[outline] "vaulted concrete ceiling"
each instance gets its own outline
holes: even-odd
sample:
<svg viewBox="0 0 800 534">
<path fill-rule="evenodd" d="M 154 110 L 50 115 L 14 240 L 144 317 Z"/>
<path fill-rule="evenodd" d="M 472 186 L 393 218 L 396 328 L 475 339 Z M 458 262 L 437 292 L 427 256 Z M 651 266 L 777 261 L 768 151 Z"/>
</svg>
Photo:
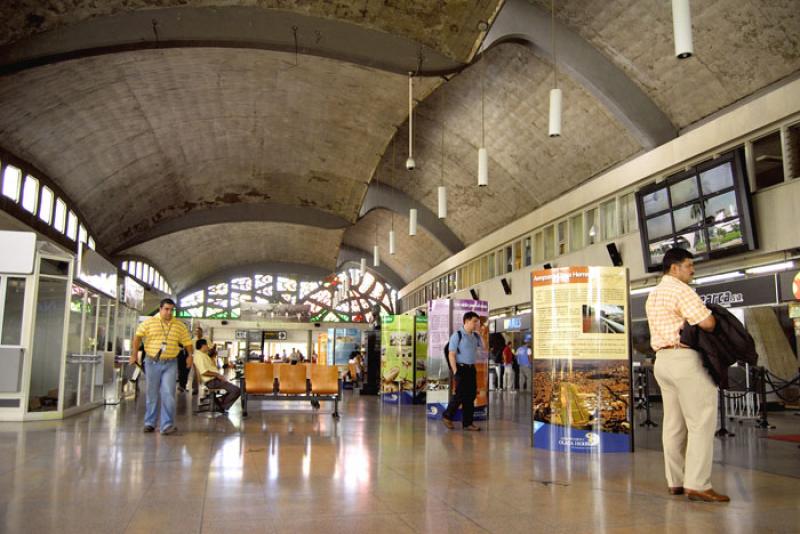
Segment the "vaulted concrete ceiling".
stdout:
<svg viewBox="0 0 800 534">
<path fill-rule="evenodd" d="M 558 77 L 564 96 L 563 137 L 547 139 L 547 93 L 553 84 L 550 49 L 541 22 L 550 10 L 547 0 L 457 0 L 393 2 L 304 0 L 246 0 L 233 5 L 215 0 L 20 0 L 0 6 L 0 145 L 48 174 L 78 206 L 102 249 L 111 254 L 139 254 L 159 267 L 175 288 L 186 288 L 214 274 L 244 265 L 286 262 L 332 271 L 345 250 L 348 262 L 372 248 L 376 223 L 384 260 L 395 280 L 409 281 L 453 252 L 536 208 L 609 167 L 670 138 L 676 131 L 800 70 L 800 14 L 796 1 L 716 0 L 692 3 L 696 57 L 680 62 L 673 57 L 668 0 L 561 0 L 555 4 L 560 36 L 568 32 L 565 54 L 575 52 Z M 406 158 L 407 112 L 405 72 L 420 65 L 422 75 L 416 80 L 415 143 L 416 171 L 391 173 L 391 138 L 396 135 L 399 167 Z M 450 213 L 444 221 L 428 220 L 416 238 L 407 237 L 406 208 L 413 205 L 436 211 L 436 186 L 448 185 Z M 483 39 L 480 21 L 503 21 L 503 4 L 507 20 L 528 7 L 538 30 L 496 28 L 481 62 L 467 66 Z M 490 155 L 490 187 L 475 188 L 480 128 L 480 75 L 486 69 L 486 142 Z M 385 249 L 389 215 L 384 208 L 397 209 L 398 254 L 391 258 Z M 184 260 L 197 248 L 213 250 L 204 263 Z M 446 155 L 443 174 L 440 164 L 441 123 L 445 124 Z M 446 72 L 456 75 L 440 89 L 442 78 L 428 75 Z"/>
<path fill-rule="evenodd" d="M 177 292 L 181 292 L 195 283 L 216 273 L 244 265 L 279 263 L 317 266 L 330 273 L 336 268 L 338 253 L 344 230 L 329 230 L 292 224 L 261 222 L 243 222 L 202 226 L 180 231 L 160 237 L 122 251 L 121 256 L 147 258 L 166 276 Z"/>
<path fill-rule="evenodd" d="M 675 61 L 671 3 L 665 0 L 560 0 L 555 3 L 556 19 L 576 32 L 605 55 L 643 89 L 670 118 L 676 126 L 683 128 L 785 77 L 797 72 L 800 67 L 800 3 L 796 0 L 707 0 L 691 2 L 693 36 L 695 55 L 685 60 Z M 528 0 L 546 12 L 550 12 L 550 0 Z"/>
<path fill-rule="evenodd" d="M 434 212 L 437 208 L 437 187 L 443 183 L 448 187 L 448 216 L 445 223 L 467 245 L 533 210 L 610 166 L 638 152 L 641 148 L 626 129 L 595 99 L 568 77 L 562 76 L 558 84 L 564 92 L 563 137 L 555 139 L 548 137 L 548 92 L 553 87 L 552 66 L 536 55 L 530 47 L 512 43 L 505 43 L 487 52 L 478 64 L 466 70 L 441 87 L 420 105 L 415 113 L 415 157 L 417 169 L 411 173 L 399 168 L 392 174 L 390 152 L 385 156 L 379 169 L 378 179 L 399 189 Z M 477 153 L 481 140 L 480 76 L 486 68 L 485 89 L 486 144 L 489 154 L 490 185 L 486 188 L 477 188 Z M 443 182 L 440 163 L 443 119 L 445 127 L 445 150 Z M 398 143 L 397 163 L 402 166 L 407 154 L 406 145 Z M 398 134 L 402 139 L 407 135 L 407 125 Z"/>
<path fill-rule="evenodd" d="M 269 202 L 326 211 L 350 223 L 355 222 L 370 179 L 395 126 L 406 116 L 406 81 L 402 76 L 317 57 L 303 57 L 296 68 L 293 56 L 284 53 L 247 50 L 191 48 L 132 52 L 88 58 L 33 69 L 0 79 L 0 133 L 6 148 L 55 178 L 90 221 L 100 245 L 113 252 L 137 235 L 148 232 L 157 224 L 201 210 L 230 205 Z M 430 79 L 418 83 L 423 98 L 437 81 Z"/>
</svg>

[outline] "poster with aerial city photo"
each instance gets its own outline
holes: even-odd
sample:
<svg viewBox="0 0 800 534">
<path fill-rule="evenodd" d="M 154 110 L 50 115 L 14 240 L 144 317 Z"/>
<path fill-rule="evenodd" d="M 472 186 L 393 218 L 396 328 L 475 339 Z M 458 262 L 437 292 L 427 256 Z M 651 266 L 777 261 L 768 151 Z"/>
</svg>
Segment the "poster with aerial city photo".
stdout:
<svg viewBox="0 0 800 534">
<path fill-rule="evenodd" d="M 582 266 L 550 269 L 532 273 L 533 345 L 532 438 L 534 447 L 571 452 L 620 452 L 632 450 L 630 337 L 628 307 L 628 278 L 626 269 L 615 267 L 587 267 Z"/>
</svg>

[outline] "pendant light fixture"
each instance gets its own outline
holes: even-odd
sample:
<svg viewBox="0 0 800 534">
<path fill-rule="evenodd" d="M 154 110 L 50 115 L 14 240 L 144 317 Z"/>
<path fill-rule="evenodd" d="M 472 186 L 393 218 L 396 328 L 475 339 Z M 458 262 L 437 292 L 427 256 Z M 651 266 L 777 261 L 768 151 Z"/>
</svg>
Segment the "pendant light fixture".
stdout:
<svg viewBox="0 0 800 534">
<path fill-rule="evenodd" d="M 554 87 L 550 90 L 549 103 L 549 137 L 560 137 L 561 133 L 562 99 L 562 91 L 558 87 L 555 29 L 554 0 L 551 0 L 551 41 L 553 68 Z"/>
<path fill-rule="evenodd" d="M 685 59 L 693 56 L 693 45 L 691 19 L 690 0 L 672 0 L 673 27 L 674 37 L 675 54 L 678 59 Z"/>
<path fill-rule="evenodd" d="M 444 177 L 444 144 L 445 140 L 444 99 L 444 88 L 443 86 L 438 90 L 442 91 L 440 98 L 441 130 L 440 172 L 440 184 L 437 189 L 438 195 L 438 219 L 445 219 L 447 216 L 447 192 Z"/>
<path fill-rule="evenodd" d="M 488 186 L 488 153 L 485 147 L 485 100 L 484 89 L 486 66 L 485 52 L 484 56 L 481 60 L 482 65 L 481 76 L 481 142 L 478 154 L 478 186 L 483 187 Z"/>
<path fill-rule="evenodd" d="M 417 217 L 418 213 L 416 208 L 409 208 L 409 236 L 417 236 Z"/>
<path fill-rule="evenodd" d="M 375 231 L 375 244 L 373 248 L 373 267 L 380 267 L 380 255 L 378 241 L 378 226 L 376 222 Z"/>
<path fill-rule="evenodd" d="M 363 278 L 366 272 L 366 258 L 362 257 L 360 261 L 360 276 Z"/>
<path fill-rule="evenodd" d="M 396 170 L 396 134 L 392 141 L 392 156 L 390 174 L 390 187 L 394 188 L 394 177 Z M 389 235 L 389 254 L 394 255 L 396 251 L 395 248 L 394 213 L 392 209 L 390 212 L 391 221 Z"/>
<path fill-rule="evenodd" d="M 416 166 L 413 156 L 413 73 L 409 72 L 408 82 L 409 90 L 408 106 L 409 110 L 408 128 L 409 134 L 408 145 L 409 143 L 408 152 L 408 158 L 406 162 L 406 169 L 410 171 L 414 170 Z"/>
</svg>

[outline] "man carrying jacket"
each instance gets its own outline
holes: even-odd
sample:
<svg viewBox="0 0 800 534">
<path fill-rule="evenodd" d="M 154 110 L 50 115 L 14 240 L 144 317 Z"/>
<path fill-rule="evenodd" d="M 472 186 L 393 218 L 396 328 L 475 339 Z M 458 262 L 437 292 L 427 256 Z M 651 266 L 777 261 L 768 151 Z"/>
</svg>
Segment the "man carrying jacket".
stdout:
<svg viewBox="0 0 800 534">
<path fill-rule="evenodd" d="M 662 437 L 669 494 L 676 495 L 686 494 L 690 500 L 710 502 L 729 502 L 729 497 L 716 493 L 711 486 L 711 475 L 718 402 L 717 389 L 709 374 L 703 366 L 700 353 L 680 343 L 681 329 L 685 321 L 708 332 L 714 331 L 716 323 L 713 315 L 700 298 L 688 285 L 694 276 L 693 255 L 687 250 L 675 248 L 666 251 L 662 266 L 663 278 L 647 298 L 646 307 L 652 347 L 656 353 L 654 373 L 661 390 L 664 410 Z"/>
</svg>

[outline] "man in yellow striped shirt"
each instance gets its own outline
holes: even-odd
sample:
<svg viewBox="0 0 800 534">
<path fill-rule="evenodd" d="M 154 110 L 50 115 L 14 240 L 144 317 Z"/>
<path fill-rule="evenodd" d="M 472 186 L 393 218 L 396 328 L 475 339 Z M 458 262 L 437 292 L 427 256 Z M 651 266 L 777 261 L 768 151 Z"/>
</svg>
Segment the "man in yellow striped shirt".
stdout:
<svg viewBox="0 0 800 534">
<path fill-rule="evenodd" d="M 189 355 L 186 362 L 188 368 L 192 367 L 192 354 L 194 349 L 188 329 L 181 321 L 173 318 L 175 302 L 168 298 L 160 301 L 159 314 L 141 323 L 137 329 L 133 341 L 130 363 L 137 363 L 138 347 L 144 341 L 145 355 L 144 361 L 146 380 L 146 407 L 144 432 L 153 432 L 156 428 L 159 400 L 161 405 L 160 414 L 161 433 L 167 435 L 178 431 L 174 424 L 176 386 L 178 361 L 177 357 L 182 345 Z"/>
</svg>

